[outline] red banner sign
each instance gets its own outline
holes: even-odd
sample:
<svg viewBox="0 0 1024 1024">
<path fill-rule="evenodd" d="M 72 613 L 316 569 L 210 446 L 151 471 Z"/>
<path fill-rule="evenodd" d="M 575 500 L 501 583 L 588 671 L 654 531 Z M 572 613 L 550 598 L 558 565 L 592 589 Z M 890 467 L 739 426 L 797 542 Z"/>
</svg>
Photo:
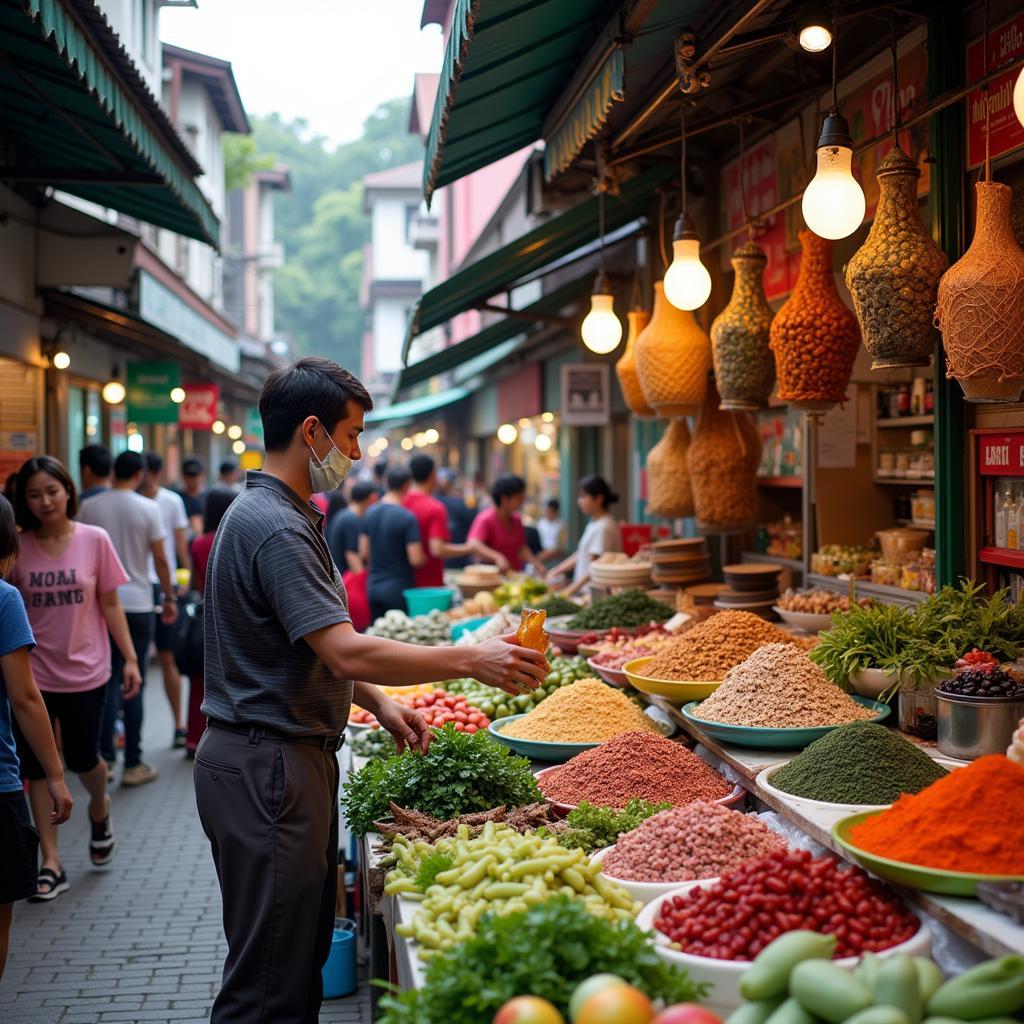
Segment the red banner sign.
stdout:
<svg viewBox="0 0 1024 1024">
<path fill-rule="evenodd" d="M 179 407 L 179 427 L 183 429 L 209 430 L 217 417 L 219 397 L 219 388 L 217 384 L 201 383 L 185 383 L 184 388 L 186 397 Z"/>
<path fill-rule="evenodd" d="M 995 476 L 1013 476 L 1024 475 L 1024 432 L 1017 433 L 986 435 L 979 436 L 979 470 L 982 475 Z"/>
<path fill-rule="evenodd" d="M 1012 70 L 992 80 L 988 93 L 991 157 L 994 159 L 1024 144 L 1024 128 L 1016 118 L 1013 106 L 1013 89 L 1019 70 Z M 1024 53 L 1024 11 L 1008 20 L 990 32 L 988 38 L 987 68 L 992 69 Z M 970 94 L 968 105 L 968 164 L 972 168 L 982 164 L 985 158 L 985 95 L 982 89 Z M 985 54 L 980 36 L 967 46 L 968 81 L 980 80 L 985 74 Z"/>
</svg>

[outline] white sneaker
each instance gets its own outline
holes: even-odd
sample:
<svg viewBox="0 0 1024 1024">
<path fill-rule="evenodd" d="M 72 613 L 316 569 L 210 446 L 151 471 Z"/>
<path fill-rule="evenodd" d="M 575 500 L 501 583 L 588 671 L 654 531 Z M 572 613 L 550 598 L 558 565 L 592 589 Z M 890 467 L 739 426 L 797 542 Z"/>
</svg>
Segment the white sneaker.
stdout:
<svg viewBox="0 0 1024 1024">
<path fill-rule="evenodd" d="M 125 768 L 122 775 L 121 785 L 127 787 L 140 786 L 150 782 L 156 779 L 158 774 L 154 768 L 145 763 L 141 762 L 137 765 L 129 768 Z"/>
</svg>

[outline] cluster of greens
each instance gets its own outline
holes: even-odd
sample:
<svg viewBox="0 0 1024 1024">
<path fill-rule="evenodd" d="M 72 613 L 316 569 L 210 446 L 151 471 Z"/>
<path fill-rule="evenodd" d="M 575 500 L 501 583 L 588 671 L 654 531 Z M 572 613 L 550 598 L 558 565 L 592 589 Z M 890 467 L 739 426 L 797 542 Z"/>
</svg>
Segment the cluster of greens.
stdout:
<svg viewBox="0 0 1024 1024">
<path fill-rule="evenodd" d="M 517 613 L 521 611 L 523 607 L 546 610 L 548 619 L 566 615 L 572 615 L 581 611 L 584 606 L 554 593 L 550 593 L 534 600 L 520 602 L 512 606 L 510 610 Z"/>
<path fill-rule="evenodd" d="M 341 805 L 350 829 L 357 837 L 373 830 L 373 822 L 390 816 L 390 803 L 429 814 L 440 820 L 447 820 L 462 814 L 487 810 L 498 806 L 517 807 L 543 800 L 528 760 L 516 756 L 507 748 L 493 741 L 485 730 L 473 734 L 457 732 L 450 724 L 437 731 L 426 755 L 407 751 L 380 761 L 371 761 L 350 777 L 344 787 Z"/>
<path fill-rule="evenodd" d="M 952 669 L 958 659 L 976 647 L 1006 661 L 1018 657 L 1024 645 L 1024 607 L 1010 603 L 1008 589 L 985 598 L 982 586 L 962 578 L 959 587 L 944 587 L 913 609 L 875 604 L 832 614 L 832 625 L 809 655 L 834 683 L 849 689 L 849 677 L 866 668 L 884 669 L 908 685 L 926 684 Z"/>
<path fill-rule="evenodd" d="M 487 916 L 481 922 L 473 939 L 432 956 L 426 969 L 426 983 L 422 988 L 383 998 L 381 1024 L 480 1024 L 491 1019 L 506 1001 L 518 995 L 532 994 L 549 1000 L 567 1017 L 570 997 L 577 984 L 595 973 L 611 972 L 655 998 L 670 1004 L 695 1000 L 704 994 L 703 987 L 692 983 L 685 971 L 663 962 L 646 934 L 631 921 L 610 922 L 590 914 L 581 901 L 557 896 L 521 912 L 501 917 Z"/>
<path fill-rule="evenodd" d="M 574 616 L 566 625 L 569 630 L 587 630 L 606 629 L 614 627 L 629 628 L 648 624 L 652 622 L 663 622 L 673 616 L 675 610 L 663 602 L 651 598 L 640 589 L 629 589 L 620 593 L 603 598 Z"/>
<path fill-rule="evenodd" d="M 594 806 L 584 800 L 570 812 L 566 820 L 567 828 L 554 834 L 560 844 L 569 849 L 581 848 L 587 853 L 613 845 L 620 834 L 631 831 L 652 815 L 673 806 L 670 802 L 653 803 L 642 799 L 631 799 L 623 810 Z"/>
<path fill-rule="evenodd" d="M 397 750 L 393 737 L 385 729 L 368 729 L 357 734 L 350 742 L 350 748 L 354 755 L 373 760 L 382 760 L 396 754 Z"/>
</svg>

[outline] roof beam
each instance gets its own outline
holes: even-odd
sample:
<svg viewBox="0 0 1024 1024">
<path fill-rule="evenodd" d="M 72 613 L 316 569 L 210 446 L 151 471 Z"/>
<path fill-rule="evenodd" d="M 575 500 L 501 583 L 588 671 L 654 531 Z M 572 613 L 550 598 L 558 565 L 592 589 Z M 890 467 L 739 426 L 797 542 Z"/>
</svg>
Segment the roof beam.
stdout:
<svg viewBox="0 0 1024 1024">
<path fill-rule="evenodd" d="M 42 184 L 62 183 L 67 184 L 122 185 L 145 185 L 164 186 L 164 180 L 157 174 L 141 172 L 121 172 L 106 170 L 61 169 L 11 166 L 7 167 L 0 166 L 0 180 L 23 183 Z"/>
</svg>

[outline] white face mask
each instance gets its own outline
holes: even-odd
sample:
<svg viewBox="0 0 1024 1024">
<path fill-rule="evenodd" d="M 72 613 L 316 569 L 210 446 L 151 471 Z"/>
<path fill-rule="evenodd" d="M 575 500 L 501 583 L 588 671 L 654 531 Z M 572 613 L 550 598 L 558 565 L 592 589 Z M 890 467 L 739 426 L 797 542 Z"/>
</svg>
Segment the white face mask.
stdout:
<svg viewBox="0 0 1024 1024">
<path fill-rule="evenodd" d="M 331 449 L 322 460 L 312 447 L 308 445 L 313 455 L 309 463 L 309 470 L 312 489 L 314 493 L 331 492 L 338 488 L 350 473 L 353 464 L 351 459 L 340 451 L 333 443 Z"/>
</svg>

